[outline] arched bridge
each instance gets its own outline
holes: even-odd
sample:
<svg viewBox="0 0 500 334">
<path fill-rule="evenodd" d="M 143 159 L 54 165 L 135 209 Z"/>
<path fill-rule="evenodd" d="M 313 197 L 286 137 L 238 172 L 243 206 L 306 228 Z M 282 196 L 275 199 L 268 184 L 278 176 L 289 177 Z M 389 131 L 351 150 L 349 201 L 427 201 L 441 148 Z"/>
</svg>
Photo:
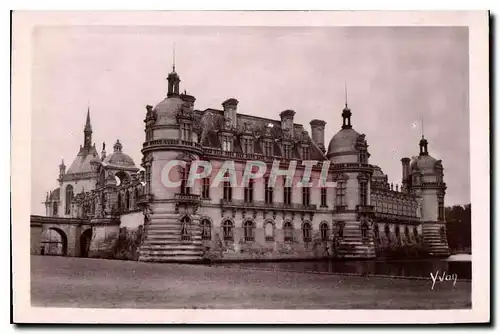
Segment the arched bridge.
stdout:
<svg viewBox="0 0 500 334">
<path fill-rule="evenodd" d="M 73 218 L 51 217 L 32 215 L 30 216 L 31 236 L 31 254 L 52 255 L 56 255 L 76 257 L 88 257 L 90 243 L 92 239 L 92 229 L 89 220 Z"/>
</svg>

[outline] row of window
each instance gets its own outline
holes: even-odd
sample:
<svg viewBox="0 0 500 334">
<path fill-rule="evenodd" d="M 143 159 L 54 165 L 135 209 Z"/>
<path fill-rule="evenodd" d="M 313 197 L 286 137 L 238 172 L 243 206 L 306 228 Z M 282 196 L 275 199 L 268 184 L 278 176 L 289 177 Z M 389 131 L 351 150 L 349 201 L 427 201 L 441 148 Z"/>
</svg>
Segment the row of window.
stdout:
<svg viewBox="0 0 500 334">
<path fill-rule="evenodd" d="M 241 143 L 242 152 L 246 154 L 254 154 L 254 140 L 251 138 L 242 138 Z M 233 151 L 233 137 L 230 135 L 221 135 L 221 146 L 223 151 Z M 263 154 L 266 156 L 274 156 L 273 147 L 273 142 L 269 140 L 264 140 L 262 144 L 263 150 Z M 282 146 L 283 154 L 283 158 L 288 159 L 292 159 L 292 144 L 284 142 Z M 303 145 L 300 152 L 302 160 L 310 160 L 310 147 L 307 145 Z"/>
<path fill-rule="evenodd" d="M 346 181 L 341 181 L 337 182 L 336 195 L 336 203 L 340 206 L 347 206 L 346 195 Z M 250 179 L 247 187 L 244 188 L 244 200 L 247 204 L 253 202 L 254 196 L 254 180 Z M 265 177 L 264 180 L 265 185 L 264 194 L 265 203 L 269 204 L 273 203 L 274 188 L 268 186 L 269 182 L 269 177 Z M 359 189 L 359 199 L 360 205 L 367 205 L 368 201 L 367 182 L 360 182 Z M 189 168 L 185 168 L 182 177 L 180 190 L 182 194 L 190 194 L 190 189 L 187 185 Z M 230 202 L 233 198 L 231 183 L 228 181 L 223 181 L 223 199 Z M 201 195 L 203 199 L 210 199 L 210 187 L 211 183 L 209 178 L 204 178 L 202 182 L 202 190 Z M 285 187 L 283 189 L 283 203 L 290 205 L 292 202 L 292 187 Z M 302 187 L 302 205 L 310 205 L 310 188 L 306 187 Z M 321 188 L 320 195 L 321 207 L 327 207 L 327 188 Z M 228 173 L 224 176 L 227 177 Z"/>
<path fill-rule="evenodd" d="M 374 200 L 373 204 L 375 207 L 377 212 L 402 215 L 407 216 L 416 216 L 417 207 L 414 205 L 409 205 L 403 202 L 398 202 Z"/>
</svg>

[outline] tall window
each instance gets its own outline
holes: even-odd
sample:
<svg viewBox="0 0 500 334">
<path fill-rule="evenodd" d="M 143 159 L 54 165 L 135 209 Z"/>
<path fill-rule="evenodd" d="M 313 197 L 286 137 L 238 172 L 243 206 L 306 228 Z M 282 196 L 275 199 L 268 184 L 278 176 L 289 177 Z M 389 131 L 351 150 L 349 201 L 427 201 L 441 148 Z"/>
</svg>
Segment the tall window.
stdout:
<svg viewBox="0 0 500 334">
<path fill-rule="evenodd" d="M 309 206 L 310 202 L 310 188 L 308 187 L 303 187 L 302 190 L 302 202 L 304 206 Z"/>
<path fill-rule="evenodd" d="M 327 223 L 322 223 L 320 226 L 321 241 L 328 241 L 328 234 L 329 230 L 328 225 Z"/>
<path fill-rule="evenodd" d="M 182 171 L 181 187 L 180 188 L 181 194 L 190 194 L 190 187 L 187 186 L 188 179 L 190 167 L 188 163 L 185 168 Z"/>
<path fill-rule="evenodd" d="M 291 146 L 288 144 L 283 144 L 283 155 L 285 159 L 291 159 Z"/>
<path fill-rule="evenodd" d="M 249 179 L 248 186 L 244 188 L 244 202 L 247 203 L 252 203 L 253 201 L 253 197 L 254 181 L 253 179 Z"/>
<path fill-rule="evenodd" d="M 242 141 L 242 147 L 243 153 L 249 154 L 253 153 L 253 140 L 250 138 L 243 138 Z"/>
<path fill-rule="evenodd" d="M 229 180 L 227 180 L 223 182 L 223 199 L 227 201 L 231 201 L 232 199 L 232 191 L 231 184 Z M 225 177 L 229 176 L 229 175 L 226 171 Z"/>
<path fill-rule="evenodd" d="M 327 189 L 326 187 L 322 187 L 321 190 L 321 207 L 327 207 Z"/>
<path fill-rule="evenodd" d="M 223 223 L 223 236 L 225 241 L 232 241 L 233 239 L 233 225 L 231 221 L 229 220 L 225 220 Z"/>
<path fill-rule="evenodd" d="M 128 191 L 126 189 L 125 194 L 125 210 L 129 210 L 130 204 L 130 196 Z"/>
<path fill-rule="evenodd" d="M 378 242 L 380 237 L 379 228 L 378 224 L 374 224 L 373 230 L 374 236 L 374 241 L 377 242 Z"/>
<path fill-rule="evenodd" d="M 265 241 L 274 241 L 274 224 L 271 222 L 269 221 L 265 223 L 264 227 L 265 237 Z"/>
<path fill-rule="evenodd" d="M 339 206 L 345 206 L 346 204 L 346 182 L 344 181 L 339 181 L 338 183 L 337 181 L 336 196 L 336 205 Z"/>
<path fill-rule="evenodd" d="M 306 242 L 311 242 L 312 238 L 312 231 L 311 224 L 307 222 L 305 223 L 304 223 L 302 227 L 303 237 L 303 241 Z"/>
<path fill-rule="evenodd" d="M 209 220 L 208 219 L 204 219 L 201 221 L 202 239 L 203 240 L 211 240 L 211 224 Z"/>
<path fill-rule="evenodd" d="M 419 242 L 419 240 L 418 231 L 416 227 L 414 227 L 413 230 L 414 238 L 417 243 Z"/>
<path fill-rule="evenodd" d="M 137 205 L 139 198 L 139 192 L 138 188 L 135 188 L 134 191 L 134 206 L 136 207 L 139 205 Z"/>
<path fill-rule="evenodd" d="M 254 241 L 255 235 L 255 225 L 252 221 L 248 220 L 244 222 L 244 235 L 245 241 Z"/>
<path fill-rule="evenodd" d="M 67 185 L 66 188 L 66 197 L 65 210 L 65 214 L 69 215 L 71 212 L 71 206 L 73 199 L 74 194 L 73 191 L 73 186 L 71 185 Z"/>
<path fill-rule="evenodd" d="M 389 225 L 385 225 L 385 234 L 388 244 L 391 244 L 391 237 Z"/>
<path fill-rule="evenodd" d="M 284 204 L 286 205 L 290 205 L 291 203 L 292 188 L 290 187 L 286 187 L 286 186 L 282 189 L 284 189 Z"/>
<path fill-rule="evenodd" d="M 310 150 L 309 146 L 303 146 L 302 149 L 302 159 L 305 160 L 309 160 L 310 158 Z"/>
<path fill-rule="evenodd" d="M 230 136 L 224 135 L 226 136 L 222 136 L 222 150 L 225 151 L 232 151 L 232 138 L 231 140 Z"/>
<path fill-rule="evenodd" d="M 287 242 L 292 242 L 293 240 L 293 226 L 291 222 L 285 222 L 283 226 L 284 234 L 284 241 Z"/>
<path fill-rule="evenodd" d="M 181 219 L 181 239 L 184 241 L 190 240 L 190 236 L 188 228 L 189 228 L 190 219 L 186 216 Z"/>
<path fill-rule="evenodd" d="M 409 242 L 410 238 L 410 234 L 408 226 L 405 226 L 405 236 L 406 242 Z"/>
<path fill-rule="evenodd" d="M 336 223 L 337 229 L 337 234 L 338 238 L 343 238 L 344 236 L 344 230 L 345 222 L 341 221 L 340 221 Z"/>
<path fill-rule="evenodd" d="M 444 220 L 444 199 L 442 197 L 438 197 L 438 220 L 440 220 L 440 221 Z"/>
<path fill-rule="evenodd" d="M 363 240 L 369 239 L 368 238 L 368 224 L 365 222 L 364 221 L 361 225 L 361 236 Z"/>
<path fill-rule="evenodd" d="M 398 225 L 396 225 L 395 229 L 395 233 L 397 244 L 399 245 L 401 244 L 401 240 L 400 229 Z"/>
<path fill-rule="evenodd" d="M 123 207 L 122 198 L 122 196 L 120 192 L 119 191 L 117 198 L 117 205 L 118 211 L 121 211 Z"/>
<path fill-rule="evenodd" d="M 266 156 L 272 156 L 273 154 L 272 149 L 272 145 L 273 145 L 272 141 L 269 141 L 267 140 L 263 142 L 264 154 Z"/>
<path fill-rule="evenodd" d="M 365 206 L 366 206 L 368 201 L 367 200 L 367 182 L 360 182 L 359 185 L 359 196 L 360 205 Z"/>
<path fill-rule="evenodd" d="M 183 122 L 182 124 L 181 122 L 181 139 L 185 141 L 191 141 L 191 124 Z"/>
<path fill-rule="evenodd" d="M 265 177 L 264 179 L 265 187 L 265 203 L 268 204 L 272 204 L 273 202 L 273 188 L 269 186 L 269 177 Z"/>
<path fill-rule="evenodd" d="M 52 204 L 53 210 L 52 215 L 55 216 L 59 215 L 58 214 L 58 204 L 57 202 L 53 202 L 53 206 Z"/>
<path fill-rule="evenodd" d="M 210 178 L 206 177 L 207 178 L 203 178 L 202 189 L 202 198 L 206 199 L 210 198 L 210 192 L 209 194 L 210 184 Z"/>
</svg>

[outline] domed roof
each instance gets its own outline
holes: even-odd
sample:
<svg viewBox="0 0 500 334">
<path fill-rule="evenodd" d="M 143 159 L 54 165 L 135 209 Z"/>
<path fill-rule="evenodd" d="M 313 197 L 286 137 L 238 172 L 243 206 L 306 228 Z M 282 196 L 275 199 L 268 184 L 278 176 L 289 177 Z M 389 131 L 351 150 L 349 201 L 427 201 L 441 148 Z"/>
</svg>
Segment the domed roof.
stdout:
<svg viewBox="0 0 500 334">
<path fill-rule="evenodd" d="M 156 115 L 156 125 L 177 125 L 177 115 L 179 111 L 183 107 L 184 101 L 178 96 L 166 97 L 163 101 L 162 101 L 157 104 L 153 109 L 153 111 Z"/>
<path fill-rule="evenodd" d="M 374 171 L 372 177 L 378 179 L 380 178 L 381 179 L 385 178 L 385 174 L 384 174 L 379 166 L 374 166 Z"/>
<path fill-rule="evenodd" d="M 421 154 L 418 156 L 413 158 L 410 163 L 410 170 L 418 170 L 423 173 L 425 173 L 434 172 L 436 165 L 437 160 L 431 156 L 427 154 Z"/>
<path fill-rule="evenodd" d="M 122 144 L 121 144 L 118 139 L 114 146 L 114 151 L 111 155 L 107 156 L 106 157 L 103 162 L 108 165 L 113 165 L 117 167 L 131 167 L 135 168 L 136 167 L 134 162 L 132 158 L 126 154 L 122 152 Z"/>
<path fill-rule="evenodd" d="M 337 154 L 342 153 L 352 152 L 357 150 L 356 147 L 357 141 L 360 134 L 351 128 L 344 128 L 339 131 L 331 140 L 328 147 L 328 151 L 327 155 Z"/>
</svg>

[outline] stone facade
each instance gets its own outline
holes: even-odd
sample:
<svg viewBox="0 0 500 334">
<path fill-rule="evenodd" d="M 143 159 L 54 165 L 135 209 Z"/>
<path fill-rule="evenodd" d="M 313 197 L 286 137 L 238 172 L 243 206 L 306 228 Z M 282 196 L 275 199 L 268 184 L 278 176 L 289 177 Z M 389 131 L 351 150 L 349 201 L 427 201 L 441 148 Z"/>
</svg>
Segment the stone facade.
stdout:
<svg viewBox="0 0 500 334">
<path fill-rule="evenodd" d="M 64 162 L 60 167 L 59 188 L 48 194 L 46 199 L 47 215 L 79 218 L 88 221 L 93 230 L 88 256 L 101 256 L 112 251 L 117 239 L 126 231 L 136 233 L 137 259 L 141 261 L 175 262 L 184 261 L 196 262 L 208 258 L 216 260 L 250 260 L 338 258 L 373 258 L 384 255 L 388 249 L 406 246 L 422 246 L 432 256 L 448 256 L 444 215 L 445 186 L 442 162 L 429 156 L 427 139 L 421 138 L 419 156 L 401 159 L 403 169 L 401 185 L 392 185 L 379 167 L 369 163 L 370 153 L 365 135 L 355 131 L 351 122 L 352 111 L 346 105 L 342 112 L 342 126 L 326 148 L 324 138 L 325 120 L 311 120 L 311 137 L 302 125 L 294 123 L 295 111 L 289 110 L 281 111 L 279 120 L 258 117 L 238 113 L 238 101 L 233 98 L 224 101 L 221 109 L 196 110 L 194 96 L 179 93 L 180 78 L 174 70 L 168 77 L 167 97 L 155 106 L 146 106 L 142 167 L 141 172 L 129 156 L 122 152 L 122 145 L 117 141 L 112 155 L 107 157 L 104 145 L 100 158 L 91 142 L 90 114 L 84 130 L 85 140 L 77 158 L 84 170 L 65 170 Z M 226 180 L 217 187 L 208 187 L 227 161 L 233 161 L 239 184 L 248 161 L 263 161 L 269 171 L 277 160 L 280 170 L 287 170 L 293 162 L 297 164 L 292 187 L 286 186 L 283 175 L 278 177 L 274 189 L 268 186 L 269 172 L 246 187 L 230 187 Z M 195 182 L 193 187 L 186 187 L 186 176 L 190 165 L 199 160 L 209 161 L 213 169 L 208 177 Z M 166 164 L 175 160 L 185 161 L 187 167 L 176 166 L 169 171 L 169 179 L 182 181 L 175 188 L 164 186 Z M 307 161 L 314 161 L 310 180 L 314 185 L 310 188 L 295 186 L 303 177 Z M 318 186 L 318 180 L 325 171 L 329 182 L 335 182 L 335 187 Z M 64 207 L 69 193 L 72 198 L 70 212 Z M 74 188 L 74 194 L 67 191 L 68 184 Z"/>
</svg>

